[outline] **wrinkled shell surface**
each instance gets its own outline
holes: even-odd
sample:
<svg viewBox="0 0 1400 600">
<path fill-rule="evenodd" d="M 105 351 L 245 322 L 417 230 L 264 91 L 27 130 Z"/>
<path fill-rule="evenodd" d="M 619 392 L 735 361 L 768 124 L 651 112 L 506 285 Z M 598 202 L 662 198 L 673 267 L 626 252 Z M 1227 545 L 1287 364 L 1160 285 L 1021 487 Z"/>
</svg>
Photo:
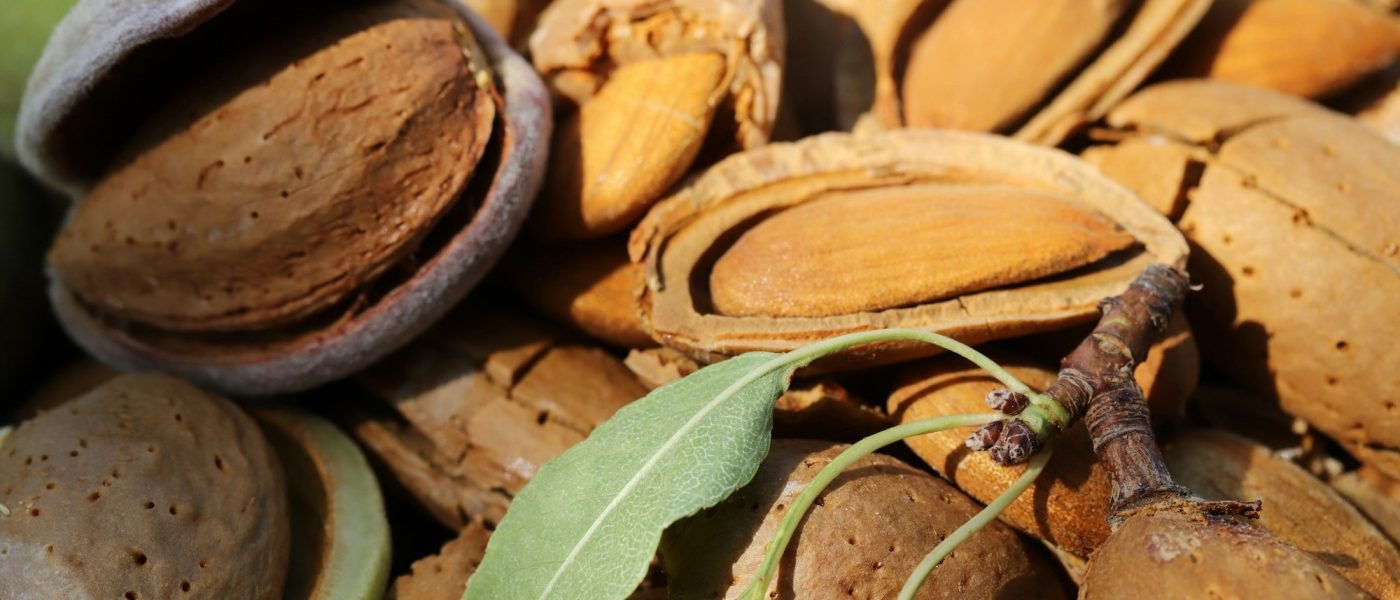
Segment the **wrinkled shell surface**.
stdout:
<svg viewBox="0 0 1400 600">
<path fill-rule="evenodd" d="M 0 598 L 167 598 L 184 597 L 280 599 L 288 564 L 289 528 L 286 490 L 278 460 L 254 422 L 232 404 L 178 380 L 156 375 L 125 375 L 20 426 L 0 449 L 0 520 Z"/>
<path fill-rule="evenodd" d="M 947 483 L 892 458 L 876 454 L 861 458 L 830 484 L 808 512 L 781 561 L 769 598 L 893 598 L 923 556 L 948 534 L 980 510 L 980 506 Z M 717 506 L 672 526 L 662 539 L 662 554 L 669 576 L 671 598 L 733 598 L 749 583 L 785 510 L 809 481 L 846 446 L 814 441 L 776 439 L 753 481 Z M 994 522 L 966 541 L 932 573 L 917 598 L 1065 598 L 1050 558 L 1005 526 Z"/>
</svg>

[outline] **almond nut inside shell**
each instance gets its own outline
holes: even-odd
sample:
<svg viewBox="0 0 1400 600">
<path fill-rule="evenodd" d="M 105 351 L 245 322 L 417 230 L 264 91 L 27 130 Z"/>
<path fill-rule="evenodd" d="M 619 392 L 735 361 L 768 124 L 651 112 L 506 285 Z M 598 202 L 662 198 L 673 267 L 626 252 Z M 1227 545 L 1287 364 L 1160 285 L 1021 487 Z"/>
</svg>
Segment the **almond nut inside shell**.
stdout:
<svg viewBox="0 0 1400 600">
<path fill-rule="evenodd" d="M 302 320 L 342 301 L 404 259 L 459 196 L 489 141 L 496 108 L 480 57 L 463 51 L 470 38 L 446 7 L 413 0 L 366 4 L 315 23 L 323 32 L 280 31 L 256 42 L 256 51 L 239 50 L 173 95 L 124 153 L 123 165 L 108 173 L 77 208 L 53 245 L 49 260 L 58 278 L 83 301 L 108 315 L 174 331 L 231 331 L 264 329 Z M 245 87 L 248 78 L 228 75 L 270 68 L 276 71 L 258 85 Z"/>
</svg>

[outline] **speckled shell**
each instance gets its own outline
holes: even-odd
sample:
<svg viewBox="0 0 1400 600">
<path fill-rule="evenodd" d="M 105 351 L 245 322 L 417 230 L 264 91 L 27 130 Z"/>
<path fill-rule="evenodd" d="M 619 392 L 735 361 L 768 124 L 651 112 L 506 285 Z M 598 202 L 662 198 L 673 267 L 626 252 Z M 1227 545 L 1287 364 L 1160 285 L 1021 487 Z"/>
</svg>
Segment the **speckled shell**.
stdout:
<svg viewBox="0 0 1400 600">
<path fill-rule="evenodd" d="M 1187 297 L 1186 310 L 1195 325 L 1203 357 L 1262 394 L 1279 398 L 1282 407 L 1337 440 L 1361 460 L 1391 475 L 1400 476 L 1400 388 L 1394 342 L 1400 331 L 1400 147 L 1351 119 L 1299 99 L 1263 89 L 1197 80 L 1162 83 L 1138 93 L 1109 114 L 1108 124 L 1115 129 L 1186 149 L 1199 177 L 1186 179 L 1180 229 L 1194 245 L 1189 271 L 1203 289 Z M 1141 163 L 1139 170 L 1155 169 L 1156 163 Z"/>
<path fill-rule="evenodd" d="M 289 557 L 289 519 L 285 485 L 278 460 L 254 421 L 232 404 L 181 381 L 158 375 L 127 375 L 111 381 L 18 427 L 0 449 L 0 574 L 0 596 L 8 599 L 47 598 L 161 598 L 192 597 L 280 599 Z"/>
<path fill-rule="evenodd" d="M 982 507 L 946 482 L 885 455 L 873 454 L 858 460 L 828 486 L 807 514 L 783 557 L 768 597 L 789 599 L 864 598 L 893 598 L 927 552 Z M 813 477 L 846 447 L 825 442 L 778 439 L 752 481 L 717 506 L 671 526 L 662 539 L 662 555 L 667 568 L 670 598 L 733 598 L 749 583 L 785 510 Z M 928 577 L 917 598 L 1066 598 L 1051 559 L 1007 527 L 994 521 L 961 545 Z"/>
</svg>

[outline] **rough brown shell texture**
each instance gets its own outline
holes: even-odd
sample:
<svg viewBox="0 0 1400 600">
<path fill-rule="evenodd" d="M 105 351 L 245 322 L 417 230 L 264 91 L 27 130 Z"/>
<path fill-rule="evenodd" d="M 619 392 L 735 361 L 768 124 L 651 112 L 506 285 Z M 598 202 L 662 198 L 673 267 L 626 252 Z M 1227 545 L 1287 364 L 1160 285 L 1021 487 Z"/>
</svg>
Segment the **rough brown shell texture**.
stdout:
<svg viewBox="0 0 1400 600">
<path fill-rule="evenodd" d="M 1275 92 L 1205 81 L 1163 83 L 1138 93 L 1109 115 L 1111 127 L 1185 149 L 1196 164 L 1198 177 L 1184 180 L 1188 201 L 1178 225 L 1194 245 L 1190 272 L 1203 289 L 1186 300 L 1205 357 L 1264 396 L 1278 398 L 1283 408 L 1340 442 L 1360 459 L 1394 476 L 1400 472 L 1400 378 L 1395 377 L 1393 342 L 1400 316 L 1400 200 L 1400 148 L 1346 117 Z"/>
<path fill-rule="evenodd" d="M 178 380 L 156 375 L 126 375 L 19 426 L 0 451 L 0 594 L 4 598 L 166 598 L 185 597 L 280 599 L 288 564 L 289 528 L 286 490 L 278 460 L 254 422 L 234 405 Z"/>
<path fill-rule="evenodd" d="M 1108 473 L 1098 465 L 1086 428 L 1075 424 L 1055 442 L 1055 454 L 1038 480 L 1000 516 L 1003 521 L 1076 557 L 1086 557 L 1109 536 L 1108 517 L 1111 489 Z M 1003 385 L 960 357 L 942 356 L 901 369 L 887 406 L 889 413 L 901 423 L 940 416 L 987 411 L 986 395 Z M 997 465 L 986 452 L 972 452 L 965 447 L 962 436 L 943 433 L 907 438 L 908 447 L 934 469 L 983 502 L 990 502 L 1006 489 L 1026 467 Z M 1054 359 L 1031 358 L 1008 351 L 1004 346 L 988 349 L 996 360 L 1033 389 L 1044 389 L 1055 381 Z M 1134 373 L 1139 382 L 1180 377 L 1180 373 L 1160 370 L 1161 362 L 1148 360 Z M 1184 398 L 1172 398 L 1170 392 L 1148 397 L 1155 416 L 1177 412 Z M 1160 344 L 1150 353 L 1161 354 Z"/>
<path fill-rule="evenodd" d="M 1083 162 L 1062 153 L 986 135 L 906 129 L 867 136 L 828 134 L 789 144 L 775 144 L 729 157 L 653 208 L 633 233 L 628 252 L 644 272 L 638 294 L 644 324 L 654 338 L 705 363 L 751 350 L 784 351 L 834 335 L 886 327 L 911 327 L 945 334 L 973 343 L 1058 329 L 1092 319 L 1099 299 L 1118 293 L 1148 263 L 1184 264 L 1187 247 L 1177 231 L 1145 204 Z M 930 353 L 929 346 L 897 343 L 874 345 L 845 354 L 841 364 L 865 364 Z M 920 222 L 939 234 L 905 239 L 888 232 L 905 230 L 904 221 Z M 838 310 L 804 301 L 807 292 L 840 301 Z M 977 226 L 959 226 L 965 216 Z M 919 285 L 899 287 L 906 279 Z"/>
<path fill-rule="evenodd" d="M 1090 559 L 1080 591 L 1081 599 L 1159 598 L 1265 598 L 1288 599 L 1332 598 L 1369 598 L 1367 594 L 1315 556 L 1297 549 L 1249 523 L 1167 511 L 1138 513 L 1128 518 Z"/>
<path fill-rule="evenodd" d="M 1213 2 L 1209 12 L 1163 68 L 1167 77 L 1198 77 L 1273 89 L 1294 95 L 1321 99 L 1342 91 L 1370 73 L 1388 66 L 1400 55 L 1400 20 L 1355 0 L 1224 0 Z"/>
<path fill-rule="evenodd" d="M 539 186 L 549 125 L 546 93 L 527 65 L 463 7 L 419 0 L 273 9 L 256 2 L 227 6 L 144 6 L 119 25 L 144 45 L 84 33 L 125 1 L 83 1 L 56 32 L 21 113 L 21 150 L 28 166 L 53 183 L 85 196 L 51 250 L 51 299 L 69 334 L 100 359 L 125 369 L 158 368 L 240 394 L 265 394 L 311 387 L 361 368 L 405 343 L 460 300 L 502 254 Z M 145 72 L 194 74 L 187 78 L 143 79 Z M 131 96 L 131 104 L 157 107 L 146 114 L 113 99 Z"/>
<path fill-rule="evenodd" d="M 1387 534 L 1392 543 L 1400 544 L 1400 483 L 1373 469 L 1363 467 L 1354 471 L 1346 473 L 1332 479 L 1330 484 L 1352 504 Z"/>
<path fill-rule="evenodd" d="M 874 454 L 858 460 L 828 486 L 804 518 L 777 569 L 769 598 L 895 598 L 908 575 L 930 549 L 982 507 L 947 483 L 890 457 Z M 846 446 L 814 441 L 777 439 L 752 481 L 717 506 L 673 525 L 663 537 L 661 551 L 668 572 L 670 596 L 674 598 L 734 598 L 749 583 L 763 558 L 766 543 L 803 487 Z M 1044 552 L 995 521 L 966 541 L 930 575 L 917 598 L 1058 598 L 1067 596 L 1053 563 Z"/>
<path fill-rule="evenodd" d="M 1264 501 L 1258 524 L 1284 541 L 1312 554 L 1369 593 L 1380 599 L 1400 595 L 1396 574 L 1400 572 L 1400 552 L 1384 534 L 1324 482 L 1287 460 L 1273 455 L 1266 447 L 1241 437 L 1219 431 L 1193 430 L 1174 436 L 1163 445 L 1164 459 L 1175 480 L 1207 500 Z"/>
<path fill-rule="evenodd" d="M 436 519 L 457 530 L 476 517 L 495 524 L 503 516 L 511 498 L 532 478 L 537 468 L 579 441 L 622 406 L 646 394 L 646 390 L 617 358 L 598 348 L 571 343 L 552 328 L 503 310 L 467 303 L 415 343 L 357 377 L 369 397 L 352 404 L 341 415 L 347 429 L 390 474 L 394 484 L 404 489 Z"/>
<path fill-rule="evenodd" d="M 1054 146 L 1099 117 L 1138 86 L 1186 35 L 1211 5 L 1204 0 L 1145 0 L 1141 2 L 1039 2 L 1029 7 L 1012 1 L 940 0 L 900 0 L 876 3 L 853 0 L 825 0 L 836 11 L 852 15 L 870 40 L 875 68 L 874 114 L 883 126 L 939 126 L 1005 133 L 1026 141 Z"/>
<path fill-rule="evenodd" d="M 391 600 L 459 600 L 468 580 L 482 560 L 490 535 L 490 530 L 486 529 L 480 520 L 474 520 L 461 529 L 457 537 L 443 545 L 439 553 L 414 561 L 410 573 L 400 576 L 395 580 L 386 597 Z"/>
</svg>

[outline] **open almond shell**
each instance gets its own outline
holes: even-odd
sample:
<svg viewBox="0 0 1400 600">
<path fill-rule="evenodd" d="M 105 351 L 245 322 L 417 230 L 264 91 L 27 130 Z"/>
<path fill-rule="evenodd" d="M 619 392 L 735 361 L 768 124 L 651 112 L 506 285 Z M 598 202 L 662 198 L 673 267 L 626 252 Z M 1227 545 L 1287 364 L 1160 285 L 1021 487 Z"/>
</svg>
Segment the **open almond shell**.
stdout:
<svg viewBox="0 0 1400 600">
<path fill-rule="evenodd" d="M 462 208 L 436 222 L 412 260 L 399 263 L 405 272 L 372 280 L 354 297 L 300 321 L 267 329 L 188 334 L 106 315 L 53 277 L 49 295 L 60 321 L 79 345 L 106 363 L 128 370 L 158 369 L 237 395 L 262 395 L 306 389 L 356 371 L 407 343 L 459 301 L 494 265 L 520 227 L 542 179 L 551 123 L 548 95 L 532 68 L 471 12 L 455 0 L 447 3 L 472 32 L 485 55 L 500 99 L 490 150 L 455 204 Z M 82 1 L 56 30 L 28 88 L 19 123 L 18 151 L 24 164 L 46 182 L 77 197 L 92 186 L 108 157 L 94 155 L 121 144 L 119 128 L 107 111 L 119 112 L 122 86 L 140 85 L 141 66 L 179 50 L 180 41 L 237 9 L 231 1 L 134 2 L 119 0 Z"/>
<path fill-rule="evenodd" d="M 1187 257 L 1187 244 L 1171 224 L 1128 191 L 1077 159 L 1060 152 L 982 134 L 907 130 L 864 136 L 829 134 L 790 144 L 771 145 L 725 159 L 653 209 L 633 233 L 628 253 L 644 270 L 636 292 L 644 324 L 655 339 L 706 363 L 754 350 L 781 352 L 836 335 L 890 327 L 918 328 L 975 343 L 1058 329 L 1092 319 L 1102 298 L 1119 294 L 1145 265 L 1159 262 L 1182 268 Z M 795 208 L 828 201 L 823 195 L 878 192 L 861 211 L 877 216 L 887 196 L 898 200 L 903 188 L 938 191 L 946 187 L 976 200 L 978 194 L 1022 196 L 1057 204 L 1130 238 L 1128 247 L 1052 273 L 1017 274 L 985 288 L 959 284 L 957 294 L 904 305 L 872 304 L 872 308 L 822 316 L 780 316 L 772 314 L 733 316 L 714 309 L 709 287 L 713 268 L 742 236 Z M 861 270 L 911 263 L 898 238 L 876 236 L 839 247 L 884 244 L 890 254 L 863 254 L 866 264 L 844 263 L 816 273 L 832 286 L 857 287 L 845 277 Z M 929 346 L 905 341 L 866 345 L 837 357 L 841 366 L 869 365 L 933 353 Z M 1034 221 L 1025 228 L 1004 233 L 1031 251 L 1038 249 Z M 831 231 L 793 231 L 787 240 L 836 238 L 847 225 L 838 222 Z M 1000 236 L 995 214 L 984 237 Z M 852 293 L 880 296 L 883 285 Z M 771 271 L 781 273 L 785 264 L 775 263 Z M 968 258 L 1005 260 L 1006 256 Z M 846 223 L 862 221 L 855 213 Z"/>
</svg>

